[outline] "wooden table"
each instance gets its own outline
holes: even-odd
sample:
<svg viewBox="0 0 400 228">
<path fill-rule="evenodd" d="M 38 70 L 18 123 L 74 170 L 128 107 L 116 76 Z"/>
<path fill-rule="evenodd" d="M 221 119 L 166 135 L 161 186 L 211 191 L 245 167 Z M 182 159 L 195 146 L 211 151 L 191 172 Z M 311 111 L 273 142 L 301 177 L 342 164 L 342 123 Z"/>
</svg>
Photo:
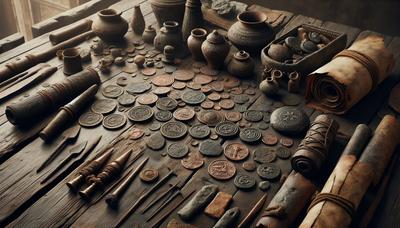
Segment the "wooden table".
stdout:
<svg viewBox="0 0 400 228">
<path fill-rule="evenodd" d="M 39 184 L 46 172 L 35 174 L 39 164 L 44 161 L 60 139 L 51 144 L 45 144 L 37 135 L 38 131 L 45 126 L 51 116 L 27 130 L 18 129 L 7 121 L 4 111 L 7 105 L 33 94 L 47 84 L 60 81 L 65 77 L 62 72 L 62 61 L 54 58 L 47 63 L 60 68 L 55 74 L 40 84 L 2 103 L 0 109 L 0 226 L 33 227 L 69 226 L 80 227 L 108 227 L 114 224 L 145 190 L 150 188 L 152 184 L 145 184 L 136 178 L 123 197 L 117 209 L 109 209 L 103 199 L 89 203 L 84 201 L 77 195 L 70 192 L 65 183 L 75 176 L 78 169 L 64 175 L 59 180 L 43 185 Z M 234 195 L 231 207 L 238 206 L 241 210 L 242 219 L 263 194 L 257 187 L 251 191 L 240 191 L 233 184 L 232 180 L 224 182 L 218 181 L 210 177 L 206 169 L 209 163 L 217 158 L 205 158 L 205 165 L 197 171 L 190 171 L 183 168 L 178 160 L 169 158 L 166 154 L 166 145 L 160 152 L 146 148 L 140 160 L 147 156 L 151 158 L 146 166 L 159 169 L 161 177 L 170 169 L 174 170 L 176 176 L 170 179 L 169 183 L 181 182 L 183 195 L 206 184 L 213 183 L 219 185 L 220 190 Z M 350 136 L 358 123 L 365 123 L 374 129 L 385 114 L 397 115 L 387 106 L 387 97 L 392 86 L 397 82 L 400 71 L 400 61 L 397 61 L 394 73 L 375 91 L 365 98 L 345 116 L 335 117 L 340 123 L 340 132 Z M 102 135 L 101 141 L 89 158 L 93 158 L 101 149 L 111 144 L 116 148 L 113 157 L 115 157 L 127 148 L 133 145 L 144 144 L 152 132 L 147 129 L 148 124 L 133 124 L 129 122 L 125 127 L 116 131 L 107 131 L 101 126 L 91 129 L 82 128 L 77 142 L 92 140 L 98 135 Z M 400 185 L 400 161 L 397 160 L 386 192 L 372 221 L 373 226 L 394 227 L 400 222 L 400 217 L 397 209 L 400 204 L 398 192 Z M 348 46 L 355 40 L 373 32 L 365 31 L 352 27 L 290 13 L 278 36 L 303 22 L 346 33 L 348 38 Z M 0 56 L 0 65 L 27 53 L 45 49 L 51 46 L 47 33 Z M 124 0 L 110 7 L 124 12 L 122 16 L 130 20 L 134 4 L 140 4 L 147 24 L 156 24 L 148 0 Z M 269 112 L 283 104 L 279 101 L 269 100 L 257 90 L 255 94 L 250 94 L 250 100 L 240 108 Z M 109 74 L 100 73 L 102 87 L 115 83 L 119 77 L 126 76 L 132 82 L 149 81 L 139 71 L 135 77 L 123 72 L 120 67 L 113 66 Z M 336 162 L 344 145 L 339 140 L 333 148 L 329 161 L 318 181 L 320 185 L 325 181 Z M 400 53 L 400 37 L 385 36 L 385 43 L 398 60 Z M 123 225 L 128 227 L 135 224 L 140 228 L 144 224 L 148 214 L 141 215 L 140 208 Z M 211 227 L 217 220 L 200 213 L 191 223 L 203 227 Z M 136 141 L 122 140 L 133 128 L 143 129 L 149 134 Z M 276 163 L 280 165 L 283 175 L 287 175 L 291 170 L 290 161 L 277 159 Z M 281 185 L 279 181 L 274 181 L 268 193 L 267 205 Z M 198 150 L 198 146 L 189 135 L 179 142 L 189 144 L 192 151 Z M 300 105 L 312 120 L 321 112 L 307 108 L 302 101 Z M 178 69 L 191 69 L 191 59 L 186 57 L 179 66 Z M 254 80 L 245 80 L 240 83 L 243 88 L 258 87 Z M 47 170 L 52 168 L 68 154 L 64 152 Z M 126 36 L 128 41 L 138 40 L 130 30 Z M 88 49 L 93 41 L 89 40 L 78 46 Z M 216 139 L 224 145 L 240 139 L 228 140 Z M 302 137 L 298 137 L 290 150 L 294 151 Z M 168 187 L 164 185 L 145 204 Z M 92 63 L 86 65 L 96 65 L 99 58 L 92 55 Z M 236 169 L 242 173 L 241 163 L 235 163 Z M 167 221 L 178 217 L 175 212 L 168 217 Z M 252 151 L 260 145 L 247 145 Z M 279 136 L 271 127 L 262 132 L 273 132 Z M 195 118 L 187 124 L 192 125 L 198 123 Z M 224 71 L 219 77 L 224 78 L 228 76 Z M 254 173 L 250 173 L 260 182 L 260 178 Z M 157 75 L 163 73 L 162 69 L 158 69 Z M 96 98 L 102 98 L 100 90 Z M 129 167 L 136 167 L 137 162 Z M 167 139 L 167 145 L 172 142 Z M 118 110 L 122 113 L 127 110 Z M 152 47 L 147 45 L 147 50 Z"/>
</svg>

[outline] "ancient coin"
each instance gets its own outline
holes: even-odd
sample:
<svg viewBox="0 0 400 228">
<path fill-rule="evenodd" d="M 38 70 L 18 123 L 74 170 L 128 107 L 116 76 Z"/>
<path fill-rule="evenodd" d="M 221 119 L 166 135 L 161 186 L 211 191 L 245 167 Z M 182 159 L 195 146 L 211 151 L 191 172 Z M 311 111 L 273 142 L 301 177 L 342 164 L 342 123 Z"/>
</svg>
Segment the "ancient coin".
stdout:
<svg viewBox="0 0 400 228">
<path fill-rule="evenodd" d="M 185 168 L 190 170 L 194 170 L 200 168 L 202 165 L 203 167 L 204 162 L 203 158 L 201 154 L 196 152 L 192 152 L 194 153 L 189 153 L 188 157 L 182 159 L 181 161 L 181 165 Z"/>
<path fill-rule="evenodd" d="M 261 178 L 269 180 L 273 180 L 278 178 L 281 174 L 281 170 L 280 170 L 279 166 L 278 166 L 274 164 L 266 163 L 258 166 L 257 171 L 257 173 Z"/>
<path fill-rule="evenodd" d="M 172 90 L 168 95 L 168 97 L 172 98 L 176 100 L 181 100 L 181 92 L 176 90 Z"/>
<path fill-rule="evenodd" d="M 177 68 L 173 66 L 167 65 L 164 67 L 164 72 L 170 74 L 171 74 L 177 70 Z"/>
<path fill-rule="evenodd" d="M 157 87 L 153 90 L 152 91 L 154 94 L 162 96 L 168 94 L 171 90 L 171 88 L 169 87 Z"/>
<path fill-rule="evenodd" d="M 244 93 L 248 95 L 255 95 L 256 94 L 256 90 L 253 88 L 249 88 L 245 90 Z"/>
<path fill-rule="evenodd" d="M 145 68 L 141 70 L 141 73 L 145 76 L 151 76 L 156 74 L 156 69 L 152 67 L 150 68 Z"/>
<path fill-rule="evenodd" d="M 164 146 L 166 142 L 165 138 L 162 136 L 160 132 L 156 132 L 147 139 L 146 143 L 147 147 L 148 147 L 153 150 L 161 150 Z"/>
<path fill-rule="evenodd" d="M 155 169 L 149 168 L 145 168 L 147 169 L 142 170 L 139 175 L 140 179 L 145 182 L 149 182 L 150 183 L 155 181 L 159 176 L 159 172 Z"/>
<path fill-rule="evenodd" d="M 202 86 L 200 90 L 201 90 L 201 92 L 208 94 L 209 93 L 213 90 L 212 89 L 209 85 L 206 85 Z"/>
<path fill-rule="evenodd" d="M 174 80 L 183 81 L 189 81 L 193 79 L 195 75 L 193 71 L 189 70 L 176 70 L 176 71 L 172 73 L 172 76 L 176 79 Z"/>
<path fill-rule="evenodd" d="M 215 81 L 211 83 L 210 82 L 210 86 L 214 91 L 218 92 L 220 92 L 224 91 L 224 87 L 223 82 L 219 81 Z"/>
<path fill-rule="evenodd" d="M 201 84 L 193 82 L 189 82 L 188 84 L 187 82 L 187 87 L 192 89 L 195 90 L 200 90 L 201 88 Z"/>
<path fill-rule="evenodd" d="M 160 129 L 161 125 L 160 123 L 157 122 L 153 123 L 147 128 L 152 131 L 156 131 Z"/>
<path fill-rule="evenodd" d="M 182 121 L 186 121 L 190 120 L 195 116 L 195 112 L 192 108 L 184 107 L 185 108 L 180 108 L 174 111 L 173 115 L 176 120 Z"/>
<path fill-rule="evenodd" d="M 144 131 L 141 129 L 137 128 L 133 128 L 133 129 L 129 131 L 129 139 L 135 140 L 140 138 L 144 135 Z"/>
<path fill-rule="evenodd" d="M 205 94 L 199 91 L 189 91 L 191 90 L 184 92 L 181 97 L 182 101 L 190 105 L 195 105 L 199 104 L 204 101 L 206 97 Z"/>
<path fill-rule="evenodd" d="M 276 145 L 278 141 L 278 137 L 275 135 L 271 133 L 265 133 L 262 138 L 262 142 L 266 145 L 268 146 L 272 146 Z"/>
<path fill-rule="evenodd" d="M 213 127 L 224 120 L 224 116 L 222 116 L 222 114 L 214 110 L 203 110 L 197 114 L 197 118 L 200 122 L 205 124 L 210 127 Z"/>
<path fill-rule="evenodd" d="M 189 152 L 189 148 L 186 144 L 180 143 L 173 143 L 169 145 L 167 151 L 168 155 L 173 158 L 177 158 L 177 159 L 185 157 L 188 153 Z"/>
<path fill-rule="evenodd" d="M 238 143 L 232 143 L 225 146 L 224 151 L 224 155 L 229 159 L 235 161 L 241 161 L 245 159 L 249 156 L 249 150 L 244 144 Z"/>
<path fill-rule="evenodd" d="M 286 159 L 290 158 L 292 154 L 291 153 L 290 149 L 289 149 L 286 147 L 281 147 L 281 146 L 277 148 L 276 151 L 276 155 L 281 159 Z"/>
<path fill-rule="evenodd" d="M 229 99 L 230 98 L 230 94 L 225 92 L 224 92 L 220 94 L 222 99 Z"/>
<path fill-rule="evenodd" d="M 179 103 L 178 101 L 178 106 L 181 107 L 185 107 L 186 105 L 186 103 L 182 101 L 180 101 Z"/>
<path fill-rule="evenodd" d="M 228 112 L 226 112 L 225 115 L 226 120 L 233 122 L 237 122 L 241 120 L 242 118 L 242 116 L 240 112 L 232 111 Z"/>
<path fill-rule="evenodd" d="M 253 128 L 245 128 L 241 130 L 239 135 L 240 139 L 244 142 L 251 143 L 255 143 L 259 141 L 261 139 L 262 135 L 259 129 Z"/>
<path fill-rule="evenodd" d="M 171 86 L 174 82 L 174 78 L 171 76 L 167 74 L 161 74 L 163 75 L 158 75 L 154 77 L 153 77 L 151 81 L 153 85 L 163 87 Z"/>
<path fill-rule="evenodd" d="M 189 133 L 192 137 L 197 139 L 201 139 L 205 138 L 209 136 L 211 131 L 209 127 L 206 125 L 202 124 L 198 124 L 189 128 Z"/>
<path fill-rule="evenodd" d="M 300 104 L 301 100 L 300 96 L 294 94 L 288 93 L 286 94 L 282 97 L 282 103 L 288 106 L 296 106 Z"/>
<path fill-rule="evenodd" d="M 291 147 L 292 146 L 294 142 L 292 141 L 294 140 L 289 138 L 283 137 L 280 139 L 280 144 L 287 147 Z"/>
<path fill-rule="evenodd" d="M 258 129 L 263 130 L 265 130 L 269 128 L 269 124 L 268 124 L 264 122 L 258 122 L 260 123 L 256 123 L 258 124 L 256 125 Z"/>
<path fill-rule="evenodd" d="M 201 107 L 205 109 L 209 109 L 213 108 L 214 104 L 214 102 L 210 101 L 206 101 L 208 100 L 205 101 L 201 103 Z"/>
<path fill-rule="evenodd" d="M 254 155 L 253 159 L 258 162 L 261 163 L 270 163 L 276 160 L 276 155 L 275 148 L 267 147 L 259 147 L 253 151 Z"/>
<path fill-rule="evenodd" d="M 218 101 L 222 98 L 221 97 L 218 93 L 214 92 L 210 94 L 206 97 L 210 100 L 213 101 Z"/>
<path fill-rule="evenodd" d="M 93 111 L 89 111 L 82 114 L 79 119 L 79 124 L 83 127 L 89 128 L 94 127 L 98 125 L 102 122 L 103 118 L 103 115 L 99 113 L 91 112 Z"/>
<path fill-rule="evenodd" d="M 231 89 L 240 85 L 240 81 L 239 79 L 232 76 L 228 76 L 223 79 L 224 88 L 229 89 Z"/>
<path fill-rule="evenodd" d="M 245 161 L 242 165 L 243 169 L 247 171 L 251 172 L 255 170 L 256 170 L 257 166 L 257 164 L 253 161 Z"/>
<path fill-rule="evenodd" d="M 129 94 L 138 94 L 143 93 L 151 89 L 151 84 L 144 82 L 142 83 L 131 83 L 127 85 L 126 90 Z"/>
<path fill-rule="evenodd" d="M 309 127 L 310 121 L 308 117 L 302 110 L 295 107 L 284 106 L 275 110 L 271 115 L 270 121 L 273 128 L 278 131 L 285 134 L 298 134 L 304 131 Z"/>
<path fill-rule="evenodd" d="M 233 163 L 230 162 L 226 160 L 215 160 L 211 162 L 208 167 L 208 172 L 210 175 L 212 177 L 218 180 L 227 180 L 232 178 L 236 173 L 236 169 Z"/>
<path fill-rule="evenodd" d="M 249 96 L 244 94 L 239 94 L 241 95 L 235 95 L 233 99 L 234 102 L 238 104 L 244 104 L 249 101 Z"/>
<path fill-rule="evenodd" d="M 219 105 L 214 105 L 213 109 L 218 111 L 222 109 L 221 108 Z"/>
<path fill-rule="evenodd" d="M 243 105 L 238 105 L 240 104 L 236 105 L 235 110 L 241 113 L 243 113 L 247 110 L 247 106 Z"/>
<path fill-rule="evenodd" d="M 153 114 L 153 111 L 151 107 L 144 105 L 138 105 L 140 106 L 136 106 L 130 109 L 127 114 L 128 119 L 135 122 L 143 122 L 148 120 L 152 118 Z"/>
<path fill-rule="evenodd" d="M 160 129 L 162 135 L 167 138 L 170 139 L 177 139 L 181 138 L 186 135 L 187 129 L 186 125 L 184 123 L 177 121 L 171 121 L 163 124 Z"/>
<path fill-rule="evenodd" d="M 266 123 L 270 123 L 270 118 L 271 114 L 268 112 L 264 112 L 263 115 L 263 121 Z"/>
<path fill-rule="evenodd" d="M 91 106 L 91 110 L 94 112 L 104 114 L 108 114 L 112 112 L 116 109 L 117 103 L 115 100 L 109 99 L 98 99 L 100 100 L 96 100 Z"/>
<path fill-rule="evenodd" d="M 125 116 L 120 114 L 114 114 L 116 113 L 112 114 L 111 114 L 105 117 L 104 118 L 102 123 L 104 127 L 105 128 L 109 130 L 114 130 L 118 129 L 122 127 L 126 124 L 126 118 Z"/>
<path fill-rule="evenodd" d="M 219 74 L 219 71 L 217 70 L 212 69 L 205 65 L 204 67 L 203 65 L 200 69 L 200 72 L 203 74 L 213 76 L 215 76 Z"/>
<path fill-rule="evenodd" d="M 223 150 L 222 146 L 217 142 L 212 140 L 206 140 L 202 142 L 201 142 L 199 147 L 199 151 L 202 155 L 207 156 L 218 156 L 222 154 Z"/>
<path fill-rule="evenodd" d="M 216 134 L 224 138 L 228 138 L 236 136 L 239 132 L 239 127 L 234 123 L 229 121 L 225 121 L 217 124 L 215 127 Z"/>
<path fill-rule="evenodd" d="M 123 76 L 122 76 L 118 78 L 116 82 L 117 85 L 122 86 L 126 86 L 128 84 L 128 80 L 127 77 Z"/>
<path fill-rule="evenodd" d="M 238 173 L 234 179 L 234 184 L 237 188 L 242 189 L 244 190 L 253 188 L 256 184 L 256 179 L 251 176 L 247 174 L 242 173 Z"/>
<path fill-rule="evenodd" d="M 186 88 L 186 83 L 178 81 L 177 81 L 173 83 L 172 86 L 174 89 L 181 90 L 185 88 Z"/>
<path fill-rule="evenodd" d="M 227 109 L 232 109 L 235 105 L 235 104 L 232 100 L 228 99 L 223 99 L 225 100 L 222 100 L 218 103 L 221 108 L 224 109 L 229 110 Z"/>
<path fill-rule="evenodd" d="M 211 82 L 212 82 L 212 77 L 207 75 L 201 74 L 196 75 L 193 79 L 193 82 L 203 85 L 207 84 Z"/>
<path fill-rule="evenodd" d="M 243 89 L 240 87 L 235 87 L 237 88 L 232 88 L 230 89 L 230 93 L 235 95 L 239 95 L 243 93 Z"/>
<path fill-rule="evenodd" d="M 268 181 L 261 181 L 258 186 L 260 190 L 264 191 L 265 192 L 269 190 L 271 186 L 271 183 Z"/>
<path fill-rule="evenodd" d="M 136 97 L 132 95 L 128 94 L 121 94 L 123 95 L 119 96 L 117 100 L 120 105 L 125 106 L 130 106 L 134 104 L 136 99 Z"/>
<path fill-rule="evenodd" d="M 139 95 L 137 98 L 137 102 L 140 104 L 145 105 L 153 105 L 157 102 L 158 98 L 158 96 L 154 94 L 150 93 L 146 93 L 146 94 Z"/>
<path fill-rule="evenodd" d="M 157 112 L 153 115 L 155 115 L 155 119 L 162 122 L 166 122 L 170 120 L 171 118 L 172 120 L 173 115 L 170 111 L 162 110 Z"/>
<path fill-rule="evenodd" d="M 258 122 L 262 120 L 263 118 L 263 113 L 261 111 L 249 110 L 245 112 L 244 112 L 243 116 L 245 120 L 252 122 Z"/>
<path fill-rule="evenodd" d="M 178 105 L 178 102 L 176 100 L 169 97 L 163 97 L 159 99 L 158 100 L 156 103 L 156 107 L 161 110 L 165 110 L 170 111 L 175 110 Z"/>
</svg>

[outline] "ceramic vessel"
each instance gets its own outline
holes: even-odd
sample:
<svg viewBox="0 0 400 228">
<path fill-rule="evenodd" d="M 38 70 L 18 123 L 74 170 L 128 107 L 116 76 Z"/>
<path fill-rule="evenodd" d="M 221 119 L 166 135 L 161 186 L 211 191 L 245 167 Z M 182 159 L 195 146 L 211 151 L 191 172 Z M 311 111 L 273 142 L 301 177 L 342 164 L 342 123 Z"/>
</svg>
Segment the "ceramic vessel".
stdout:
<svg viewBox="0 0 400 228">
<path fill-rule="evenodd" d="M 253 60 L 248 53 L 242 50 L 235 53 L 233 57 L 230 61 L 227 67 L 227 71 L 231 74 L 237 77 L 243 77 L 241 78 L 250 77 L 253 75 L 254 67 L 254 62 Z"/>
<path fill-rule="evenodd" d="M 180 30 L 178 22 L 174 21 L 167 21 L 165 22 L 164 22 L 163 26 L 157 34 L 155 38 L 154 39 L 154 45 L 157 50 L 162 51 L 166 45 L 170 45 L 174 47 L 175 49 L 179 50 L 182 44 L 182 34 Z"/>
<path fill-rule="evenodd" d="M 127 21 L 123 18 L 121 16 L 122 13 L 117 11 L 113 9 L 105 9 L 98 12 L 98 17 L 94 20 L 92 25 L 92 29 L 96 35 L 100 37 L 103 40 L 108 42 L 121 40 L 127 32 L 129 26 Z"/>
<path fill-rule="evenodd" d="M 131 27 L 135 34 L 140 35 L 142 35 L 145 29 L 145 21 L 142 13 L 140 7 L 140 5 L 135 5 L 132 19 L 131 23 Z"/>
<path fill-rule="evenodd" d="M 227 42 L 224 37 L 220 34 L 219 34 L 217 30 L 214 30 L 213 32 L 208 35 L 206 41 L 203 42 L 202 47 L 202 52 L 207 62 L 209 67 L 213 69 L 220 69 L 224 66 L 224 61 L 229 52 L 230 48 L 229 44 Z"/>
<path fill-rule="evenodd" d="M 169 21 L 175 21 L 179 23 L 180 26 L 183 22 L 183 18 L 185 10 L 185 0 L 150 0 L 150 3 L 154 14 L 158 23 L 159 27 L 163 26 L 164 22 Z"/>
<path fill-rule="evenodd" d="M 203 17 L 201 9 L 202 4 L 200 0 L 187 0 L 186 4 L 184 5 L 186 6 L 185 11 L 184 17 L 182 25 L 182 29 L 183 39 L 186 40 L 191 35 L 191 31 L 195 28 L 199 28 L 203 26 Z"/>
<path fill-rule="evenodd" d="M 269 96 L 273 96 L 277 94 L 279 90 L 279 85 L 272 77 L 268 77 L 260 83 L 259 88 L 265 95 Z"/>
<path fill-rule="evenodd" d="M 80 51 L 76 48 L 69 48 L 62 51 L 64 52 L 62 52 L 64 67 L 63 66 L 63 71 L 65 75 L 72 75 L 79 72 L 83 70 L 81 57 L 80 55 Z"/>
<path fill-rule="evenodd" d="M 154 43 L 154 39 L 156 35 L 157 34 L 155 29 L 150 25 L 148 26 L 147 26 L 142 35 L 142 37 L 143 41 L 149 44 L 153 44 Z"/>
<path fill-rule="evenodd" d="M 192 58 L 196 61 L 203 61 L 204 59 L 204 57 L 201 48 L 202 44 L 206 39 L 207 35 L 207 31 L 205 29 L 201 28 L 196 28 L 191 31 L 191 35 L 188 37 L 187 42 L 188 48 L 192 55 Z"/>
<path fill-rule="evenodd" d="M 259 54 L 260 50 L 271 41 L 273 40 L 274 36 L 273 30 L 271 29 L 270 25 L 265 22 L 267 18 L 265 14 L 261 12 L 251 11 L 247 11 L 240 13 L 237 17 L 238 21 L 229 28 L 228 33 L 228 39 L 240 50 L 244 50 L 252 54 Z"/>
</svg>

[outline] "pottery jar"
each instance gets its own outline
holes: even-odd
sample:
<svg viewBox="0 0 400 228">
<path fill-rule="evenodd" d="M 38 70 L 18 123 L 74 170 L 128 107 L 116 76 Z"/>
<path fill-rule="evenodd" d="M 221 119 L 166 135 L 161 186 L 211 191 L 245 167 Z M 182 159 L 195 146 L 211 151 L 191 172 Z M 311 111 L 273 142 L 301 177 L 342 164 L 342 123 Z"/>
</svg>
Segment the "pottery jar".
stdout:
<svg viewBox="0 0 400 228">
<path fill-rule="evenodd" d="M 197 61 L 203 61 L 204 59 L 204 57 L 201 48 L 202 44 L 206 39 L 207 35 L 207 31 L 205 29 L 201 28 L 196 28 L 191 31 L 191 35 L 188 37 L 187 42 L 188 48 L 191 53 L 194 60 Z"/>
<path fill-rule="evenodd" d="M 213 32 L 208 35 L 206 39 L 203 43 L 202 46 L 202 52 L 207 62 L 209 67 L 213 69 L 220 69 L 224 66 L 224 61 L 229 52 L 230 48 L 229 44 L 227 42 L 224 37 L 220 34 L 219 34 L 217 30 L 214 30 Z"/>
<path fill-rule="evenodd" d="M 254 65 L 255 65 L 253 60 L 248 53 L 242 50 L 235 53 L 233 57 L 230 61 L 227 67 L 227 71 L 231 74 L 237 77 L 251 77 L 253 74 L 254 69 Z"/>
<path fill-rule="evenodd" d="M 132 19 L 131 23 L 131 27 L 135 34 L 140 35 L 142 35 L 145 29 L 145 21 L 142 13 L 140 7 L 140 5 L 135 5 Z"/>
<path fill-rule="evenodd" d="M 148 26 L 147 26 L 142 35 L 142 37 L 143 41 L 149 44 L 153 44 L 154 43 L 154 39 L 156 35 L 156 30 L 150 25 Z"/>
<path fill-rule="evenodd" d="M 169 21 L 175 21 L 179 23 L 180 26 L 182 24 L 185 10 L 185 0 L 150 0 L 151 7 L 154 14 L 158 23 L 159 27 L 163 26 L 164 22 Z"/>
<path fill-rule="evenodd" d="M 265 95 L 270 96 L 268 97 L 274 96 L 278 93 L 279 89 L 279 85 L 272 77 L 268 77 L 260 83 L 259 88 Z"/>
<path fill-rule="evenodd" d="M 63 71 L 65 75 L 72 75 L 79 72 L 83 70 L 82 63 L 82 62 L 79 49 L 75 48 L 68 48 L 62 51 L 63 62 L 64 64 L 63 68 Z"/>
<path fill-rule="evenodd" d="M 183 39 L 186 40 L 191 35 L 191 31 L 195 28 L 198 28 L 203 26 L 203 15 L 201 9 L 202 4 L 200 0 L 187 0 L 186 5 L 184 17 L 182 25 L 182 29 Z"/>
<path fill-rule="evenodd" d="M 92 29 L 96 35 L 100 37 L 103 40 L 108 42 L 121 40 L 127 32 L 129 26 L 127 21 L 123 18 L 121 16 L 122 13 L 117 11 L 113 9 L 105 9 L 98 12 L 98 17 L 94 20 L 92 25 Z"/>
<path fill-rule="evenodd" d="M 260 50 L 271 41 L 273 40 L 274 34 L 272 29 L 269 24 L 265 23 L 267 18 L 265 14 L 261 12 L 251 11 L 246 11 L 241 13 L 237 17 L 238 21 L 231 26 L 228 31 L 228 39 L 240 50 L 244 50 L 252 54 L 259 54 Z"/>
<path fill-rule="evenodd" d="M 180 30 L 178 22 L 174 21 L 167 21 L 165 22 L 164 22 L 163 26 L 157 34 L 155 38 L 154 39 L 154 46 L 157 50 L 162 51 L 166 45 L 170 45 L 174 47 L 175 49 L 179 50 L 182 44 L 182 34 Z"/>
</svg>

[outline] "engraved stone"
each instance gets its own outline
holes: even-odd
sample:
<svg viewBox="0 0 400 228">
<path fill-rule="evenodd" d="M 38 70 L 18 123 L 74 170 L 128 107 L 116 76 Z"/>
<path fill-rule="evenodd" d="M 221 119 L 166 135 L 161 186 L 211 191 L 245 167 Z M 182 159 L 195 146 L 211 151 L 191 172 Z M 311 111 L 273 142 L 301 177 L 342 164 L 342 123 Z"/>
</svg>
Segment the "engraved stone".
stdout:
<svg viewBox="0 0 400 228">
<path fill-rule="evenodd" d="M 276 130 L 282 133 L 289 134 L 298 134 L 304 131 L 309 127 L 310 121 L 307 115 L 301 110 L 295 107 L 284 106 L 275 110 L 271 115 L 271 119 L 270 119 L 272 127 Z"/>
</svg>

